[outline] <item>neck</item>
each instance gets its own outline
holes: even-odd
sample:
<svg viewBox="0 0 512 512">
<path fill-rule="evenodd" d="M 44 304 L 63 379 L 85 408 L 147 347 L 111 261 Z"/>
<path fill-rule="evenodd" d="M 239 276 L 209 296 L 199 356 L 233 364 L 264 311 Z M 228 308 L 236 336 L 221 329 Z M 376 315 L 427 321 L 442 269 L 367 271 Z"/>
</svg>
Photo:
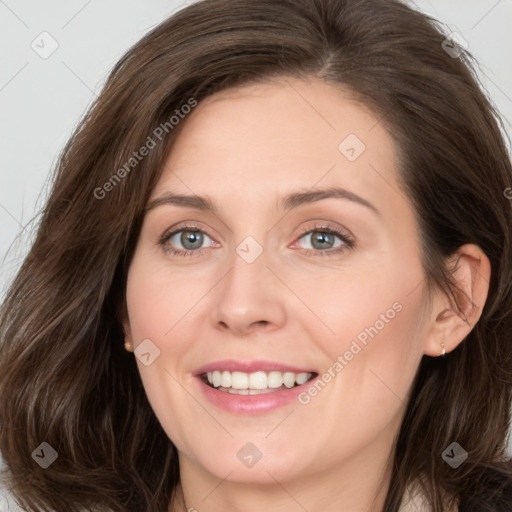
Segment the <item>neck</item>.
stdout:
<svg viewBox="0 0 512 512">
<path fill-rule="evenodd" d="M 366 453 L 359 453 L 343 464 L 314 474 L 309 473 L 292 479 L 278 481 L 271 476 L 271 471 L 267 471 L 268 481 L 264 483 L 242 482 L 229 480 L 230 473 L 223 478 L 217 477 L 196 464 L 191 459 L 180 453 L 180 482 L 176 488 L 175 497 L 171 502 L 168 512 L 223 512 L 227 510 L 234 512 L 258 512 L 262 510 L 272 510 L 276 512 L 295 512 L 301 509 L 311 512 L 340 512 L 356 510 L 362 512 L 382 511 L 390 481 L 390 471 L 387 464 L 390 451 L 381 450 L 376 446 L 372 445 L 367 447 Z"/>
</svg>

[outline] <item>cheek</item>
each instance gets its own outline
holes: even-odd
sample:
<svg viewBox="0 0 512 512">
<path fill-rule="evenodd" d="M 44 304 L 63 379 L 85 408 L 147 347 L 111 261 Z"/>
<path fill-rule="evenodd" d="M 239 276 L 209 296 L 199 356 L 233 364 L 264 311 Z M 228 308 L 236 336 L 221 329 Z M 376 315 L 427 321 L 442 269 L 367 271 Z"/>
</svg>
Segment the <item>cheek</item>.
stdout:
<svg viewBox="0 0 512 512">
<path fill-rule="evenodd" d="M 409 295 L 398 296 L 399 300 L 390 303 L 389 296 L 370 295 L 365 298 L 358 296 L 346 302 L 346 310 L 339 311 L 332 324 L 337 336 L 324 335 L 316 341 L 327 355 L 319 386 L 311 386 L 301 398 L 312 431 L 329 433 L 329 445 L 324 454 L 324 462 L 335 464 L 339 454 L 353 454 L 398 427 L 407 402 L 407 396 L 422 356 L 421 345 L 422 334 L 418 321 L 422 304 L 417 292 Z"/>
<path fill-rule="evenodd" d="M 168 288 L 163 282 L 159 282 L 150 275 L 143 276 L 137 273 L 137 267 L 133 267 L 134 271 L 133 275 L 128 278 L 126 297 L 131 328 L 135 346 L 143 339 L 148 338 L 156 341 L 161 339 L 164 335 L 172 326 L 171 322 L 172 320 L 171 312 L 176 310 L 178 303 L 176 294 L 170 293 Z"/>
<path fill-rule="evenodd" d="M 424 279 L 421 264 L 414 252 L 410 250 L 410 254 L 392 252 L 368 262 L 362 261 L 356 266 L 343 271 L 332 269 L 308 279 L 294 279 L 292 275 L 286 276 L 287 282 L 292 283 L 295 294 L 303 298 L 307 306 L 300 317 L 295 310 L 296 319 L 308 325 L 310 332 L 317 332 L 317 338 L 332 357 L 351 349 L 352 341 L 356 341 L 363 347 L 370 348 L 381 356 L 383 350 L 390 350 L 396 354 L 400 346 L 407 351 L 413 348 L 415 342 L 420 342 L 422 336 L 413 336 L 418 330 L 423 311 L 422 283 Z"/>
<path fill-rule="evenodd" d="M 191 340 L 200 338 L 189 329 L 194 329 L 193 306 L 201 298 L 195 296 L 201 291 L 195 290 L 198 284 L 175 273 L 171 275 L 165 268 L 156 268 L 151 261 L 135 255 L 128 276 L 126 295 L 131 332 L 135 348 L 149 340 L 157 347 L 158 356 L 147 366 L 137 357 L 137 366 L 147 398 L 154 412 L 167 435 L 179 449 L 189 450 L 186 444 L 187 436 L 188 419 L 196 414 L 195 403 L 184 390 L 187 381 L 184 369 L 191 369 L 190 355 L 193 350 Z"/>
<path fill-rule="evenodd" d="M 321 338 L 325 349 L 334 358 L 341 354 L 346 354 L 348 360 L 355 359 L 356 352 L 359 359 L 375 358 L 403 362 L 413 353 L 418 351 L 421 347 L 420 321 L 422 313 L 422 300 L 418 293 L 407 295 L 404 291 L 398 290 L 394 293 L 388 289 L 380 294 L 376 287 L 365 290 L 363 285 L 358 280 L 358 292 L 339 295 L 321 305 L 322 299 L 319 295 L 317 309 L 324 320 L 325 332 Z"/>
<path fill-rule="evenodd" d="M 126 297 L 131 328 L 135 346 L 143 339 L 150 338 L 163 349 L 169 344 L 169 340 L 173 339 L 173 350 L 179 350 L 179 338 L 174 337 L 177 331 L 190 328 L 194 313 L 194 309 L 206 295 L 209 285 L 206 276 L 200 276 L 195 273 L 191 276 L 190 271 L 181 271 L 177 269 L 170 269 L 154 263 L 151 258 L 136 255 L 132 263 L 128 276 Z"/>
<path fill-rule="evenodd" d="M 306 299 L 312 314 L 304 315 L 303 325 L 313 337 L 317 346 L 325 355 L 324 379 L 326 391 L 320 385 L 321 395 L 328 395 L 332 404 L 342 403 L 346 406 L 333 415 L 338 421 L 354 427 L 353 435 L 357 435 L 358 425 L 351 419 L 375 417 L 375 425 L 386 423 L 403 406 L 423 354 L 423 341 L 425 334 L 422 321 L 424 301 L 422 294 L 423 270 L 416 254 L 412 249 L 400 252 L 390 252 L 373 264 L 361 263 L 356 272 L 334 273 L 328 278 L 317 279 L 314 284 L 303 282 L 294 290 Z M 323 400 L 310 397 L 319 405 Z"/>
</svg>

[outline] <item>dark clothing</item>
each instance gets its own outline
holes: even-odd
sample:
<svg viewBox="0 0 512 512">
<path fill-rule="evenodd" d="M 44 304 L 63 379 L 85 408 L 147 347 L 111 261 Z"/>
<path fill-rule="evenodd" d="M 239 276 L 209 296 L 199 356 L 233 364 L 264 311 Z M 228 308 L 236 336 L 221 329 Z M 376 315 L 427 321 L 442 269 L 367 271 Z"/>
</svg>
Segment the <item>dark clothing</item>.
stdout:
<svg viewBox="0 0 512 512">
<path fill-rule="evenodd" d="M 489 512 L 512 512 L 512 482 L 509 481 L 503 485 L 501 492 L 495 494 L 491 497 L 482 497 L 481 499 L 469 498 L 462 498 L 459 504 L 458 512 L 483 512 L 481 511 Z"/>
</svg>

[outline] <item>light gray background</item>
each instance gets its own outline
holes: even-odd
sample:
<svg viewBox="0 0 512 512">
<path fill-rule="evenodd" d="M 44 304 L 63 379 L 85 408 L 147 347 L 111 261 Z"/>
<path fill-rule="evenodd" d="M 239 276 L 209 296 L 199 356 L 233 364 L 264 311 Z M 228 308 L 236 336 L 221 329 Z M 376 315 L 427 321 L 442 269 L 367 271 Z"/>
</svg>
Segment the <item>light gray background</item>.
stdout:
<svg viewBox="0 0 512 512">
<path fill-rule="evenodd" d="M 44 187 L 50 171 L 72 130 L 89 104 L 99 92 L 108 72 L 123 53 L 149 30 L 188 2 L 157 0 L 142 1 L 128 0 L 47 0 L 43 2 L 34 0 L 0 0 L 0 50 L 2 57 L 0 75 L 0 300 L 25 254 L 33 233 L 32 225 L 26 224 L 43 206 L 46 193 Z M 508 134 L 512 132 L 512 0 L 419 0 L 411 4 L 442 21 L 449 31 L 459 32 L 469 44 L 469 49 L 480 61 L 482 82 L 504 118 Z M 40 33 L 47 31 L 58 43 L 58 49 L 46 59 L 41 58 L 31 47 L 32 42 L 49 49 L 50 40 L 41 43 Z M 0 489 L 0 511 L 15 511 L 13 506 L 8 507 Z M 16 244 L 11 245 L 20 231 L 23 235 Z"/>
</svg>

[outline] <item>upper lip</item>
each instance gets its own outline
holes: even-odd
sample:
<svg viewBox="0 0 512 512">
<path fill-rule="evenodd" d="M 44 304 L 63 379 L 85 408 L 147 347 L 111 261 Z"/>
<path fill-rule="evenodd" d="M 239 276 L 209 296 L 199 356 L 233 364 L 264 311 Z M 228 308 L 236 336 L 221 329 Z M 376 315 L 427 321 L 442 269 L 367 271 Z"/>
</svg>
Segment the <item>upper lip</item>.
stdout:
<svg viewBox="0 0 512 512">
<path fill-rule="evenodd" d="M 199 376 L 206 373 L 214 371 L 237 371 L 247 373 L 252 373 L 258 371 L 270 372 L 271 371 L 292 372 L 297 374 L 302 373 L 317 373 L 313 370 L 296 367 L 273 361 L 258 360 L 246 361 L 238 361 L 231 359 L 226 359 L 213 362 L 202 366 L 195 371 L 194 375 Z"/>
</svg>

